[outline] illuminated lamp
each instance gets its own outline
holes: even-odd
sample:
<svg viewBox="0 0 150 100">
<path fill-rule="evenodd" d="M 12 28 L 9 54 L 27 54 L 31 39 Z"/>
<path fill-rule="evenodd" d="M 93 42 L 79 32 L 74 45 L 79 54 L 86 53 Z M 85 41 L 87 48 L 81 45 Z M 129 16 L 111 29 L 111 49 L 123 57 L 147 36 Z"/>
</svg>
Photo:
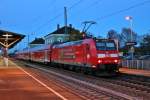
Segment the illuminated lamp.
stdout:
<svg viewBox="0 0 150 100">
<path fill-rule="evenodd" d="M 93 64 L 92 68 L 96 68 L 95 64 L 94 66 Z"/>
<path fill-rule="evenodd" d="M 102 60 L 98 60 L 98 63 L 102 63 Z"/>
<path fill-rule="evenodd" d="M 119 60 L 114 60 L 115 63 L 119 62 L 117 61 Z"/>
</svg>

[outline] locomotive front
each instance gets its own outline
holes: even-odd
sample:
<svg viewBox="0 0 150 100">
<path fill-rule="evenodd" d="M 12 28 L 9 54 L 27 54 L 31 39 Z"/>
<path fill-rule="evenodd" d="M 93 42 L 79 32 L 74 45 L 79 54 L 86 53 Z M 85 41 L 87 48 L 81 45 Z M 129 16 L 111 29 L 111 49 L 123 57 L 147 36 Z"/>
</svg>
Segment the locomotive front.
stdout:
<svg viewBox="0 0 150 100">
<path fill-rule="evenodd" d="M 98 39 L 94 41 L 96 42 L 95 43 L 97 52 L 97 66 L 96 66 L 98 69 L 107 71 L 112 72 L 117 72 L 119 70 L 119 66 L 118 66 L 120 62 L 119 57 L 119 53 L 117 49 L 117 46 L 114 40 L 106 39 Z"/>
</svg>

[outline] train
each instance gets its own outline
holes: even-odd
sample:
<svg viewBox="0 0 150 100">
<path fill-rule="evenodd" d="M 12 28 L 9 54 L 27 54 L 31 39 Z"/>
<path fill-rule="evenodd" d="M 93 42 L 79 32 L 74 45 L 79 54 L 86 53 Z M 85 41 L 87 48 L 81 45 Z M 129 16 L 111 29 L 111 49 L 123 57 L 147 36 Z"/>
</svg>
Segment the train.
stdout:
<svg viewBox="0 0 150 100">
<path fill-rule="evenodd" d="M 17 59 L 26 60 L 34 62 L 38 62 L 51 65 L 52 66 L 56 66 L 56 65 L 60 67 L 77 71 L 81 71 L 85 73 L 101 74 L 104 73 L 115 73 L 119 72 L 119 67 L 120 61 L 119 56 L 119 52 L 117 49 L 117 47 L 115 41 L 112 39 L 105 39 L 87 38 L 89 39 L 84 39 L 76 41 L 72 41 L 68 42 L 52 44 L 34 47 L 35 48 L 28 48 L 28 49 L 16 52 L 16 57 Z"/>
</svg>

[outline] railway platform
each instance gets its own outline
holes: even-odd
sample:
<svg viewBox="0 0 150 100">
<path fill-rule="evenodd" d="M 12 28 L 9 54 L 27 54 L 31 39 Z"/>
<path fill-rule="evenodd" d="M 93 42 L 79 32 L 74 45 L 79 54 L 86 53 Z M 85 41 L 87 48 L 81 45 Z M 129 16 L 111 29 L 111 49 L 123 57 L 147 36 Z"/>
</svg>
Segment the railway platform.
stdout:
<svg viewBox="0 0 150 100">
<path fill-rule="evenodd" d="M 134 69 L 130 69 L 126 67 L 123 67 L 118 70 L 122 73 L 134 75 L 145 76 L 150 77 L 150 70 L 142 70 Z"/>
<path fill-rule="evenodd" d="M 74 94 L 70 92 L 65 89 L 59 87 L 54 83 L 56 82 L 47 82 L 47 80 L 42 78 L 42 75 L 35 75 L 34 71 L 32 71 L 32 69 L 17 65 L 11 61 L 9 59 L 8 63 L 8 66 L 5 66 L 5 65 L 1 58 L 0 61 L 0 96 L 1 100 L 82 100 L 81 97 L 79 97 Z"/>
</svg>

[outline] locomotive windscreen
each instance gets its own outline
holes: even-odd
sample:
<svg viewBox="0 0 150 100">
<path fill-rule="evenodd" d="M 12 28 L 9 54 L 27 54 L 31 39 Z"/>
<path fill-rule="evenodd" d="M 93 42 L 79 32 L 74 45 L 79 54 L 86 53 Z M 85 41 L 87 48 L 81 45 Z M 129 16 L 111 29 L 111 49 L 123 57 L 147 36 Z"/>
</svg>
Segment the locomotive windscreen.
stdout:
<svg viewBox="0 0 150 100">
<path fill-rule="evenodd" d="M 97 50 L 116 50 L 116 46 L 114 41 L 112 40 L 102 40 L 104 41 L 100 40 L 96 40 L 96 46 Z"/>
</svg>

